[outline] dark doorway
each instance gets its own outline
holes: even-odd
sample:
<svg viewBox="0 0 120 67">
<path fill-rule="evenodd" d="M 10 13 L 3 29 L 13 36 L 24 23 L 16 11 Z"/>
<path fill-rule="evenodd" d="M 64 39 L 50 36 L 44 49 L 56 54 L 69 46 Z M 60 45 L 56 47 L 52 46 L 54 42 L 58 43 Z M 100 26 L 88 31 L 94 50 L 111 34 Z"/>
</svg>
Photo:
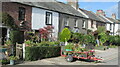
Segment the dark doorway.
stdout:
<svg viewBox="0 0 120 67">
<path fill-rule="evenodd" d="M 6 42 L 7 36 L 7 28 L 2 28 L 2 45 L 4 45 L 5 40 Z"/>
</svg>

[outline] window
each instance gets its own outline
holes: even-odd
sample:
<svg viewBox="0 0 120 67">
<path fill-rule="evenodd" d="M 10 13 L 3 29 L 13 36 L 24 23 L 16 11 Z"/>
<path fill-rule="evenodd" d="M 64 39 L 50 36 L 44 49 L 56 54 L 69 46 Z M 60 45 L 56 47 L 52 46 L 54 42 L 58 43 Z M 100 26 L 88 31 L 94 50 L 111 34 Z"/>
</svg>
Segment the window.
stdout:
<svg viewBox="0 0 120 67">
<path fill-rule="evenodd" d="M 65 26 L 68 26 L 69 22 L 68 19 L 70 18 L 65 18 L 64 21 Z"/>
<path fill-rule="evenodd" d="M 93 28 L 93 21 L 91 21 L 91 28 Z"/>
<path fill-rule="evenodd" d="M 98 21 L 96 24 L 96 28 L 98 28 Z"/>
<path fill-rule="evenodd" d="M 78 21 L 79 20 L 75 19 L 75 27 L 78 27 Z"/>
<path fill-rule="evenodd" d="M 112 24 L 110 24 L 110 30 L 112 30 Z"/>
<path fill-rule="evenodd" d="M 19 7 L 19 20 L 25 20 L 25 8 L 21 7 Z"/>
<path fill-rule="evenodd" d="M 85 20 L 83 20 L 82 24 L 82 28 L 85 28 Z"/>
<path fill-rule="evenodd" d="M 46 25 L 52 25 L 52 13 L 50 12 L 46 12 Z"/>
</svg>

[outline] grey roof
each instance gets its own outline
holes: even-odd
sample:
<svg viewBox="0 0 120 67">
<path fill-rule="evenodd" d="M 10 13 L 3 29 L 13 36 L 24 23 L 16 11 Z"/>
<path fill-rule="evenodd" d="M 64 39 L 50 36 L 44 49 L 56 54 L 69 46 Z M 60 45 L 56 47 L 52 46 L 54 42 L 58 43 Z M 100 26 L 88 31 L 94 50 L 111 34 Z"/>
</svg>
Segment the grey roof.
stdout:
<svg viewBox="0 0 120 67">
<path fill-rule="evenodd" d="M 73 8 L 73 7 L 67 4 L 60 2 L 54 1 L 56 2 L 18 2 L 20 3 L 28 5 L 37 7 L 41 8 L 55 11 L 68 14 L 72 15 L 86 18 L 85 16 L 78 11 Z"/>
<path fill-rule="evenodd" d="M 120 23 L 117 19 L 109 18 L 107 16 L 108 19 L 115 23 Z"/>
<path fill-rule="evenodd" d="M 98 21 L 105 22 L 104 20 L 103 20 L 98 16 L 91 11 L 88 11 L 80 8 L 81 11 L 85 13 L 85 14 L 89 16 L 90 19 Z"/>
<path fill-rule="evenodd" d="M 98 16 L 105 22 L 111 23 L 106 19 L 105 20 L 106 17 L 104 15 L 104 17 L 100 15 L 96 15 Z"/>
</svg>

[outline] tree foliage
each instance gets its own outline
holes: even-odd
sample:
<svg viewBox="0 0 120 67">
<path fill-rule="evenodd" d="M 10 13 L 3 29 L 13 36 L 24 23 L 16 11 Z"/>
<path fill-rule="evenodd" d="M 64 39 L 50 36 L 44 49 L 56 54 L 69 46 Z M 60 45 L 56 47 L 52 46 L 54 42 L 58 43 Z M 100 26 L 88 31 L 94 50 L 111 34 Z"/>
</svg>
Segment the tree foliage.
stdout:
<svg viewBox="0 0 120 67">
<path fill-rule="evenodd" d="M 10 16 L 8 13 L 0 13 L 0 14 L 2 14 L 0 15 L 2 18 L 1 19 L 2 19 L 2 24 L 16 30 L 18 29 L 18 26 L 15 24 L 14 19 L 12 18 L 12 16 Z M 1 15 L 2 15 L 2 16 Z"/>
<path fill-rule="evenodd" d="M 60 41 L 64 42 L 69 40 L 71 36 L 71 33 L 69 29 L 68 28 L 64 28 L 60 34 Z"/>
</svg>

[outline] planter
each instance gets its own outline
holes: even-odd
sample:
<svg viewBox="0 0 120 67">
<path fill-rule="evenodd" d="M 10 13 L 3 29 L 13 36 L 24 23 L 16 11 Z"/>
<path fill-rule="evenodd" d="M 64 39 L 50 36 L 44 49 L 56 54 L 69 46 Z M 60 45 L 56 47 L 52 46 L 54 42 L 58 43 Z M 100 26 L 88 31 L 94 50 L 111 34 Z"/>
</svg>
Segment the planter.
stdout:
<svg viewBox="0 0 120 67">
<path fill-rule="evenodd" d="M 71 49 L 66 49 L 66 51 L 74 51 Z"/>
<path fill-rule="evenodd" d="M 10 60 L 10 65 L 15 65 L 15 60 Z"/>
</svg>

